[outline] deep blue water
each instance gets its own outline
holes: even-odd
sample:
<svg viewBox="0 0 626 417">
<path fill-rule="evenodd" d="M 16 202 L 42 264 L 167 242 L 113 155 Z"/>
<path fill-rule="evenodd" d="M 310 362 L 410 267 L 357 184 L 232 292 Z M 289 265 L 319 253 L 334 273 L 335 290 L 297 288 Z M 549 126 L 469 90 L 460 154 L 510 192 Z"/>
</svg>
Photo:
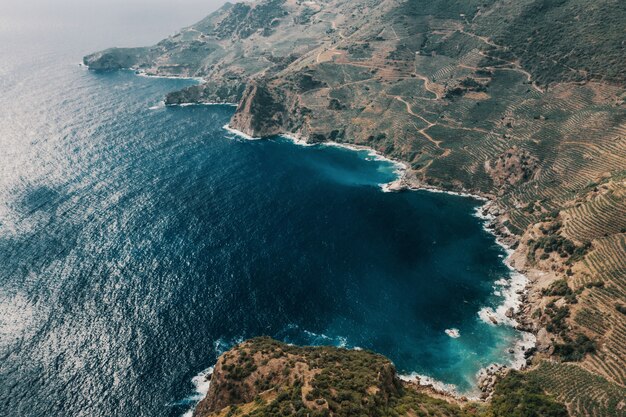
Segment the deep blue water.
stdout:
<svg viewBox="0 0 626 417">
<path fill-rule="evenodd" d="M 503 252 L 473 214 L 480 202 L 467 198 L 425 192 L 383 193 L 378 185 L 394 179 L 394 166 L 373 159 L 365 153 L 327 147 L 301 147 L 283 139 L 246 141 L 224 130 L 234 108 L 218 106 L 152 109 L 167 92 L 184 87 L 190 81 L 141 78 L 129 72 L 94 73 L 76 65 L 82 54 L 102 46 L 88 36 L 65 47 L 57 42 L 48 50 L 29 40 L 3 50 L 8 59 L 0 67 L 0 405 L 10 416 L 179 416 L 189 409 L 194 389 L 190 378 L 213 364 L 220 353 L 238 341 L 260 334 L 299 344 L 329 344 L 371 349 L 391 357 L 401 372 L 426 374 L 468 392 L 477 369 L 494 361 L 506 362 L 516 334 L 511 328 L 488 325 L 477 316 L 481 308 L 498 304 L 502 299 L 494 295 L 494 282 L 510 274 L 502 262 Z M 458 328 L 462 337 L 452 339 L 443 330 Z"/>
</svg>

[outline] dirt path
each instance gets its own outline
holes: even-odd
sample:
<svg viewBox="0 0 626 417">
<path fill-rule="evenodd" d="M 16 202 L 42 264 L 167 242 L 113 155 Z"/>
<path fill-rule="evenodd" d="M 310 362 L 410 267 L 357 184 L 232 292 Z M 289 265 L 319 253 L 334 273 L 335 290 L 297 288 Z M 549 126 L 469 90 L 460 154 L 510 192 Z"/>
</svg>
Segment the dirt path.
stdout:
<svg viewBox="0 0 626 417">
<path fill-rule="evenodd" d="M 404 104 L 406 108 L 407 113 L 421 120 L 427 124 L 427 126 L 421 129 L 419 129 L 413 124 L 416 130 L 429 141 L 434 144 L 437 148 L 441 149 L 441 141 L 438 141 L 431 137 L 426 131 L 427 130 L 435 125 L 435 124 L 426 119 L 422 116 L 414 112 L 413 111 L 409 103 L 399 96 L 390 96 Z"/>
<path fill-rule="evenodd" d="M 542 89 L 532 80 L 532 74 L 522 68 L 518 61 L 511 61 L 505 60 L 501 58 L 496 58 L 502 62 L 513 66 L 513 68 L 490 67 L 495 70 L 506 70 L 519 72 L 523 74 L 534 89 L 543 94 L 546 91 Z M 480 50 L 479 54 L 485 57 L 490 57 Z M 502 49 L 502 47 L 494 45 L 498 48 Z"/>
<path fill-rule="evenodd" d="M 443 98 L 443 94 L 437 89 L 433 89 L 432 86 L 433 83 L 425 76 L 421 74 L 417 73 L 416 68 L 413 73 L 418 78 L 424 82 L 424 88 L 428 91 L 435 95 L 435 100 L 437 100 Z"/>
<path fill-rule="evenodd" d="M 323 61 L 324 62 L 329 61 L 327 60 L 332 60 L 332 56 L 337 55 L 341 55 L 342 53 L 338 51 L 334 48 L 326 50 L 327 49 L 322 49 L 317 55 L 316 59 L 316 63 L 320 63 L 321 62 L 320 59 L 322 54 L 329 53 L 331 57 L 330 59 Z"/>
</svg>

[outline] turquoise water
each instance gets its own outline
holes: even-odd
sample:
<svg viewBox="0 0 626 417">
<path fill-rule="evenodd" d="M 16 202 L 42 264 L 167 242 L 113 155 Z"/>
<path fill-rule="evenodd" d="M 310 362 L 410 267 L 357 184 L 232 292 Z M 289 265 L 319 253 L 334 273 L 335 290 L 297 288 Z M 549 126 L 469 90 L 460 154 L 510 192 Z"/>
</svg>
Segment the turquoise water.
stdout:
<svg viewBox="0 0 626 417">
<path fill-rule="evenodd" d="M 179 416 L 190 408 L 195 394 L 190 378 L 212 365 L 221 352 L 245 338 L 264 334 L 297 344 L 328 344 L 371 349 L 389 356 L 403 374 L 420 373 L 457 387 L 459 391 L 471 391 L 476 371 L 493 361 L 507 362 L 513 357 L 507 351 L 518 336 L 510 327 L 488 325 L 477 316 L 480 310 L 503 302 L 494 292 L 494 281 L 510 276 L 502 260 L 504 253 L 473 214 L 480 203 L 469 198 L 424 192 L 383 193 L 379 185 L 395 178 L 395 167 L 366 153 L 331 147 L 302 147 L 280 138 L 250 142 L 222 129 L 234 111 L 228 106 L 158 107 L 164 93 L 187 86 L 188 81 L 138 77 L 130 72 L 94 73 L 76 65 L 82 54 L 92 49 L 89 35 L 66 47 L 56 43 L 49 51 L 28 40 L 4 51 L 12 60 L 3 63 L 0 87 L 0 313 L 0 404 L 14 416 Z M 458 328 L 461 337 L 451 338 L 444 330 Z"/>
</svg>

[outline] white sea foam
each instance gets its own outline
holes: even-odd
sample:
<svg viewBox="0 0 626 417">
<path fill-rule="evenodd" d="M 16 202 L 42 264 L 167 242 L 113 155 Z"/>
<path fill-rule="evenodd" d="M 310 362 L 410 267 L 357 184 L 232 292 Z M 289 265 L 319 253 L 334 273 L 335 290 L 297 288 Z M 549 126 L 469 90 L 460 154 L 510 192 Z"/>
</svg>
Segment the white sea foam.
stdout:
<svg viewBox="0 0 626 417">
<path fill-rule="evenodd" d="M 227 124 L 223 126 L 224 129 L 230 132 L 247 140 L 259 140 L 263 138 L 257 137 L 253 137 L 242 132 L 229 126 L 228 124 Z"/>
<path fill-rule="evenodd" d="M 192 378 L 192 382 L 195 388 L 196 394 L 194 397 L 199 401 L 203 399 L 206 395 L 210 386 L 210 378 L 213 372 L 214 367 L 209 367 L 201 372 L 197 375 Z"/>
<path fill-rule="evenodd" d="M 347 338 L 345 337 L 340 336 L 341 337 L 338 337 L 339 344 L 338 342 L 338 347 L 343 348 L 345 348 L 347 345 Z"/>
<path fill-rule="evenodd" d="M 347 149 L 355 151 L 365 151 L 372 159 L 370 160 L 387 162 L 392 164 L 398 168 L 400 172 L 404 172 L 408 167 L 405 163 L 400 161 L 389 158 L 381 154 L 373 149 L 368 147 L 350 144 L 341 143 L 333 142 L 326 142 L 321 144 L 321 146 L 336 147 Z"/>
<path fill-rule="evenodd" d="M 307 147 L 316 146 L 316 144 L 307 142 L 303 139 L 301 137 L 288 134 L 281 134 L 279 136 L 289 140 L 293 142 L 294 144 Z"/>
<path fill-rule="evenodd" d="M 195 392 L 184 400 L 183 402 L 188 403 L 192 403 L 192 407 L 184 413 L 182 417 L 192 417 L 194 409 L 198 402 L 204 399 L 210 387 L 210 377 L 213 372 L 214 367 L 209 367 L 198 374 L 192 378 L 192 383 L 195 388 Z"/>
<path fill-rule="evenodd" d="M 243 342 L 244 338 L 243 336 L 239 336 L 229 340 L 225 340 L 224 338 L 220 338 L 216 340 L 213 344 L 215 356 L 219 356 L 226 352 L 234 346 Z"/>
<path fill-rule="evenodd" d="M 528 278 L 511 266 L 511 256 L 515 252 L 501 240 L 488 225 L 495 220 L 495 217 L 485 209 L 489 203 L 475 209 L 475 216 L 483 221 L 483 229 L 494 236 L 497 244 L 503 248 L 506 254 L 502 262 L 509 268 L 508 279 L 504 278 L 499 279 L 493 283 L 501 288 L 493 292 L 502 298 L 502 302 L 495 308 L 489 307 L 485 307 L 479 310 L 478 315 L 482 321 L 490 325 L 506 325 L 514 327 L 518 325 L 514 315 L 519 312 L 519 310 L 522 305 L 522 295 L 525 294 L 528 283 Z M 526 363 L 526 359 L 525 352 L 535 346 L 536 342 L 536 338 L 534 334 L 528 332 L 520 331 L 521 337 L 516 340 L 515 344 L 512 348 L 513 357 L 509 362 L 509 367 L 515 369 L 520 369 L 524 367 Z"/>
<path fill-rule="evenodd" d="M 433 187 L 429 187 L 423 186 L 425 187 L 421 187 L 411 188 L 414 190 L 419 190 L 426 191 L 434 193 L 438 193 L 458 196 L 467 197 L 482 201 L 488 201 L 488 199 L 482 196 L 466 192 L 460 192 L 444 190 L 437 188 Z"/>
<path fill-rule="evenodd" d="M 333 341 L 333 338 L 325 334 L 321 333 L 316 333 L 308 330 L 304 330 L 304 332 L 305 334 L 313 339 L 320 339 L 324 340 Z"/>
<path fill-rule="evenodd" d="M 496 307 L 483 307 L 478 313 L 479 317 L 486 323 L 492 325 L 504 324 L 511 326 L 515 326 L 518 324 L 514 317 L 507 317 L 507 313 L 513 312 L 514 314 L 518 312 L 521 305 L 520 295 L 524 292 L 527 284 L 527 278 L 521 273 L 514 271 L 510 271 L 510 279 L 507 286 L 503 286 L 500 292 L 503 302 Z"/>
<path fill-rule="evenodd" d="M 176 403 L 178 405 L 185 404 L 183 405 L 191 404 L 190 408 L 181 417 L 192 417 L 194 409 L 200 401 L 204 399 L 207 394 L 210 387 L 210 378 L 214 370 L 213 365 L 194 376 L 191 381 L 194 386 L 194 393 L 182 400 Z M 240 336 L 231 340 L 227 340 L 220 338 L 214 342 L 213 346 L 216 356 L 220 356 L 227 351 L 233 346 L 242 342 L 244 338 Z"/>
<path fill-rule="evenodd" d="M 449 329 L 445 329 L 445 331 L 444 332 L 449 336 L 453 338 L 458 338 L 462 335 L 460 335 L 460 331 L 456 328 L 451 328 Z"/>
<path fill-rule="evenodd" d="M 474 215 L 483 221 L 483 229 L 494 236 L 497 244 L 501 246 L 504 250 L 506 255 L 502 257 L 504 263 L 509 270 L 508 278 L 501 278 L 493 283 L 501 287 L 498 291 L 503 299 L 502 303 L 495 308 L 489 307 L 485 307 L 479 311 L 479 315 L 483 321 L 489 324 L 494 324 L 493 319 L 501 323 L 513 326 L 518 324 L 514 318 L 505 316 L 508 311 L 518 312 L 522 302 L 521 297 L 525 292 L 528 284 L 528 280 L 526 276 L 520 273 L 511 266 L 510 260 L 514 251 L 503 242 L 499 238 L 488 225 L 496 218 L 486 210 L 485 210 L 488 203 L 476 209 Z"/>
<path fill-rule="evenodd" d="M 129 70 L 134 71 L 136 75 L 143 77 L 156 78 L 167 79 L 190 80 L 200 83 L 204 82 L 204 79 L 201 77 L 195 77 L 175 76 L 171 76 L 151 74 L 146 73 L 142 70 L 138 70 L 131 68 L 126 69 Z"/>
<path fill-rule="evenodd" d="M 418 385 L 425 386 L 432 386 L 436 390 L 448 393 L 459 396 L 457 386 L 453 384 L 449 384 L 439 381 L 427 376 L 416 373 L 412 373 L 407 375 L 399 375 L 399 378 L 404 381 L 417 383 Z"/>
<path fill-rule="evenodd" d="M 312 339 L 309 343 L 316 344 L 328 343 L 341 348 L 346 348 L 348 345 L 348 341 L 346 337 L 342 336 L 331 337 L 323 333 L 318 333 L 312 332 L 308 330 L 302 330 L 306 335 Z M 360 350 L 360 348 L 354 347 L 353 350 Z"/>
<path fill-rule="evenodd" d="M 522 332 L 522 339 L 518 340 L 514 348 L 514 359 L 512 360 L 511 367 L 514 369 L 522 369 L 526 364 L 527 359 L 525 355 L 526 351 L 536 346 L 536 338 L 534 334 L 527 332 Z"/>
<path fill-rule="evenodd" d="M 238 105 L 237 103 L 221 102 L 199 102 L 195 103 L 191 103 L 171 104 L 166 105 L 169 107 L 182 107 L 203 106 L 232 106 L 237 107 Z"/>
<path fill-rule="evenodd" d="M 158 104 L 153 106 L 149 107 L 149 110 L 155 110 L 165 108 L 165 103 L 164 101 L 160 101 Z"/>
</svg>

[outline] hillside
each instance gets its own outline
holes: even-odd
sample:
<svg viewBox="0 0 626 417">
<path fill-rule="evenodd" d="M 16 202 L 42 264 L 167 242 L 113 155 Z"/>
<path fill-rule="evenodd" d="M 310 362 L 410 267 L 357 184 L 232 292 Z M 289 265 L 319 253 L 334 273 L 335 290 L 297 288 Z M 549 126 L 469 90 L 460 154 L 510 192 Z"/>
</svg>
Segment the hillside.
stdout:
<svg viewBox="0 0 626 417">
<path fill-rule="evenodd" d="M 238 345 L 220 357 L 214 369 L 208 394 L 199 404 L 194 412 L 194 417 L 240 416 L 352 416 L 356 415 L 371 416 L 509 417 L 527 415 L 540 415 L 544 417 L 565 417 L 567 413 L 564 406 L 542 393 L 536 382 L 519 374 L 511 374 L 497 384 L 492 405 L 448 398 L 430 389 L 399 379 L 391 362 L 382 356 L 369 352 L 327 347 L 299 347 L 287 345 L 268 338 L 256 338 Z M 520 414 L 529 410 L 537 414 Z"/>
<path fill-rule="evenodd" d="M 539 337 L 533 368 L 527 374 L 566 404 L 572 416 L 626 416 L 626 249 L 626 72 L 623 64 L 626 45 L 626 3 L 618 0 L 446 0 L 320 1 L 266 0 L 253 3 L 229 4 L 207 18 L 152 47 L 107 50 L 84 58 L 91 69 L 132 68 L 149 74 L 202 77 L 205 83 L 167 95 L 167 104 L 194 102 L 236 102 L 240 103 L 230 125 L 254 137 L 287 133 L 310 142 L 334 141 L 368 146 L 409 166 L 405 176 L 394 186 L 398 189 L 428 187 L 467 191 L 490 197 L 495 231 L 516 249 L 513 266 L 527 274 L 532 282 L 520 322 Z"/>
</svg>

